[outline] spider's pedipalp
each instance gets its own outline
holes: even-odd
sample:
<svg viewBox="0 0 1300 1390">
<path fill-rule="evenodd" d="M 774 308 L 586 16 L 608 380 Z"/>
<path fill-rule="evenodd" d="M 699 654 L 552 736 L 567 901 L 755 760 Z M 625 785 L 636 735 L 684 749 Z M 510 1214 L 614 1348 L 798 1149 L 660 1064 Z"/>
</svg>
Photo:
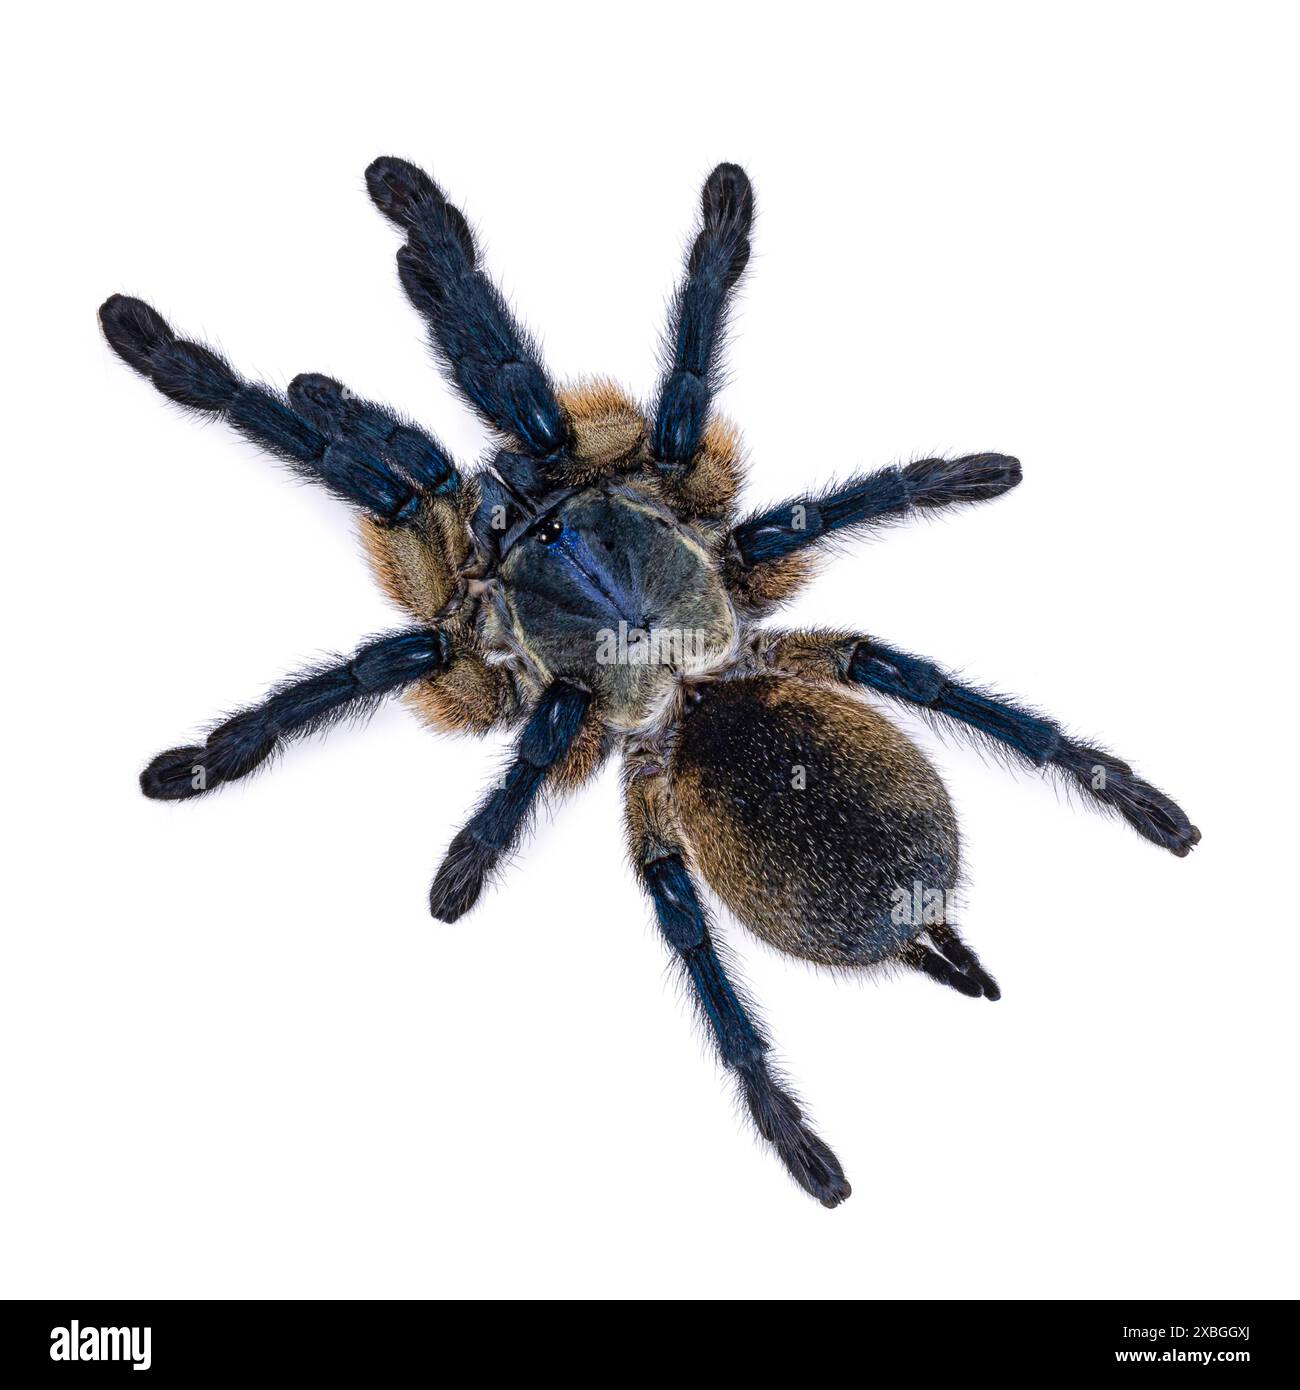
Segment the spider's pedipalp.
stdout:
<svg viewBox="0 0 1300 1390">
<path fill-rule="evenodd" d="M 485 470 L 476 476 L 478 501 L 470 522 L 472 532 L 481 550 L 496 561 L 503 538 L 523 521 L 531 510 L 522 504 L 518 495 L 506 482 L 489 470 Z"/>
<path fill-rule="evenodd" d="M 374 161 L 366 171 L 367 188 L 378 209 L 407 233 L 407 242 L 397 255 L 401 283 L 412 303 L 428 323 L 433 346 L 460 388 L 491 425 L 517 438 L 526 452 L 542 459 L 558 458 L 569 445 L 569 425 L 532 340 L 514 320 L 499 291 L 478 267 L 478 251 L 466 219 L 425 172 L 406 160 L 385 156 Z"/>
<path fill-rule="evenodd" d="M 188 800 L 254 771 L 289 741 L 313 733 L 346 716 L 360 713 L 386 696 L 446 669 L 451 656 L 451 644 L 445 633 L 430 629 L 418 629 L 375 640 L 361 647 L 352 658 L 321 667 L 280 686 L 266 700 L 223 721 L 209 733 L 203 744 L 170 749 L 155 757 L 140 776 L 143 795 L 155 800 Z"/>
<path fill-rule="evenodd" d="M 343 428 L 334 429 L 318 415 L 310 420 L 273 390 L 242 379 L 219 354 L 204 345 L 178 337 L 161 315 L 141 300 L 115 294 L 100 307 L 100 321 L 107 340 L 118 355 L 170 399 L 190 410 L 222 418 L 251 441 L 289 464 L 296 471 L 386 522 L 407 520 L 419 505 L 419 487 Z"/>
<path fill-rule="evenodd" d="M 538 460 L 528 455 L 508 450 L 501 450 L 493 457 L 491 467 L 513 495 L 523 500 L 530 509 L 552 488 L 544 465 Z"/>
<path fill-rule="evenodd" d="M 667 470 L 688 468 L 694 460 L 708 424 L 713 395 L 717 388 L 729 297 L 748 263 L 754 206 L 752 187 L 742 167 L 722 163 L 709 175 L 701 194 L 702 223 L 687 260 L 687 274 L 676 294 L 668 336 L 669 358 L 659 391 L 650 438 L 651 454 Z"/>
</svg>

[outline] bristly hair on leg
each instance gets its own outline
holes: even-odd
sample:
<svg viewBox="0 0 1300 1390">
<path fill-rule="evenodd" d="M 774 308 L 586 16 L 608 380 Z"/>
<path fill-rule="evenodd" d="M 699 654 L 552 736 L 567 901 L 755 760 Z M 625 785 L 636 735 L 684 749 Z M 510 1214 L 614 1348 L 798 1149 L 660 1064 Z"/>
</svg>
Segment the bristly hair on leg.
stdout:
<svg viewBox="0 0 1300 1390">
<path fill-rule="evenodd" d="M 172 748 L 156 756 L 139 776 L 142 793 L 153 800 L 191 800 L 228 782 L 243 778 L 273 758 L 288 742 L 320 732 L 345 717 L 364 719 L 385 696 L 448 669 L 452 655 L 451 639 L 439 629 L 418 629 L 373 640 L 360 648 L 352 658 L 318 666 L 276 687 L 262 703 L 234 714 L 212 728 L 202 744 Z"/>
<path fill-rule="evenodd" d="M 514 849 L 526 826 L 548 771 L 566 754 L 578 737 L 591 702 L 591 692 L 571 682 L 562 680 L 554 682 L 538 703 L 517 742 L 515 755 L 501 783 L 488 794 L 465 827 L 455 836 L 430 888 L 430 910 L 434 917 L 450 924 L 472 908 L 499 862 Z"/>
<path fill-rule="evenodd" d="M 769 1054 L 772 1047 L 755 1009 L 739 989 L 710 930 L 708 917 L 680 853 L 662 856 L 641 866 L 642 881 L 653 901 L 662 933 L 673 948 L 674 958 L 688 984 L 701 1020 L 712 1036 L 720 1061 L 734 1074 L 738 1091 L 761 1137 L 771 1143 L 796 1184 L 830 1209 L 851 1196 L 851 1188 L 835 1154 L 808 1125 L 798 1102 L 776 1075 Z"/>
<path fill-rule="evenodd" d="M 694 460 L 707 426 L 712 398 L 718 387 L 730 296 L 748 263 L 754 208 L 753 190 L 743 169 L 733 164 L 720 164 L 710 175 L 701 194 L 701 228 L 688 255 L 686 275 L 673 298 L 666 355 L 667 363 L 659 392 L 650 441 L 652 455 L 661 468 L 684 468 Z"/>
<path fill-rule="evenodd" d="M 519 438 L 525 451 L 536 458 L 558 461 L 570 443 L 570 427 L 543 366 L 535 342 L 515 321 L 498 289 L 478 267 L 478 249 L 465 217 L 423 170 L 405 160 L 386 156 L 374 161 L 365 172 L 370 195 L 381 212 L 408 234 L 397 258 L 401 283 L 410 301 L 426 320 L 437 359 L 490 426 Z"/>
</svg>

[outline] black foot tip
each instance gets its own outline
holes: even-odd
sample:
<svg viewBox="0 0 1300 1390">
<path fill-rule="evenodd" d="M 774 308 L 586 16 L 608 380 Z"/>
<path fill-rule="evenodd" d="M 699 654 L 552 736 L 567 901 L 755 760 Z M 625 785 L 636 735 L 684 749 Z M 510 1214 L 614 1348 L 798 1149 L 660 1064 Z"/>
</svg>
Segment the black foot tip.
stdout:
<svg viewBox="0 0 1300 1390">
<path fill-rule="evenodd" d="M 902 468 L 912 504 L 923 509 L 994 499 L 1016 487 L 1023 480 L 1020 461 L 1012 456 L 995 453 L 985 453 L 954 458 L 936 458 L 917 460 Z"/>
<path fill-rule="evenodd" d="M 168 750 L 155 758 L 140 774 L 139 782 L 142 793 L 150 799 L 175 801 L 191 799 L 200 795 L 208 789 L 203 761 L 205 751 L 200 745 Z"/>
<path fill-rule="evenodd" d="M 404 226 L 408 226 L 414 209 L 421 203 L 438 196 L 438 190 L 432 179 L 421 169 L 408 161 L 393 156 L 381 156 L 370 164 L 365 173 L 367 188 L 372 200 L 384 215 Z"/>
<path fill-rule="evenodd" d="M 1199 844 L 1202 837 L 1198 827 L 1191 825 L 1182 845 L 1173 851 L 1181 858 L 1185 858 L 1195 846 Z"/>
<path fill-rule="evenodd" d="M 173 335 L 169 325 L 157 311 L 143 301 L 130 296 L 114 294 L 99 307 L 98 316 L 102 330 L 109 344 L 128 364 L 138 368 L 147 364 L 148 355 L 159 343 L 171 340 Z"/>
<path fill-rule="evenodd" d="M 113 294 L 100 305 L 97 317 L 107 333 L 111 325 L 115 326 L 122 318 L 131 314 L 137 308 L 149 309 L 143 302 L 133 297 L 120 294 Z"/>
<path fill-rule="evenodd" d="M 714 168 L 705 183 L 702 195 L 702 209 L 706 224 L 713 228 L 731 223 L 747 227 L 753 217 L 753 197 L 752 186 L 744 169 L 737 164 L 724 162 Z"/>
<path fill-rule="evenodd" d="M 1137 827 L 1145 836 L 1167 849 L 1178 858 L 1185 858 L 1201 840 L 1201 832 L 1186 816 L 1177 805 L 1157 793 L 1143 800 L 1145 804 L 1140 806 Z M 1134 783 L 1145 791 L 1153 791 L 1141 783 Z"/>
<path fill-rule="evenodd" d="M 431 915 L 446 924 L 456 921 L 473 907 L 480 895 L 494 857 L 493 851 L 483 846 L 466 830 L 461 830 L 453 840 L 431 886 L 429 898 Z"/>
<path fill-rule="evenodd" d="M 772 1145 L 787 1171 L 802 1190 L 827 1207 L 835 1207 L 848 1198 L 851 1190 L 840 1163 L 833 1151 L 807 1124 L 797 1103 L 792 1096 L 778 1085 L 760 1056 L 736 1068 L 742 1091 L 759 1134 Z"/>
<path fill-rule="evenodd" d="M 430 893 L 430 911 L 434 919 L 446 924 L 453 924 L 473 906 L 474 898 L 467 901 L 453 901 L 445 894 L 438 893 L 438 886 L 436 882 Z"/>
<path fill-rule="evenodd" d="M 466 876 L 458 873 L 455 865 L 443 864 L 430 887 L 429 900 L 431 914 L 435 919 L 448 924 L 455 922 L 472 908 L 480 895 L 482 882 L 479 878 Z"/>
<path fill-rule="evenodd" d="M 995 497 L 1018 486 L 1023 480 L 1022 464 L 1017 457 L 993 453 L 979 456 L 969 461 L 973 466 L 972 487 L 988 497 Z"/>
<path fill-rule="evenodd" d="M 830 1209 L 839 1205 L 851 1196 L 851 1187 L 836 1156 L 824 1142 L 805 1126 L 801 1125 L 797 1142 L 789 1147 L 782 1146 L 779 1150 L 783 1162 L 800 1187 L 823 1206 Z"/>
<path fill-rule="evenodd" d="M 1152 827 L 1155 831 L 1155 835 L 1148 838 L 1157 838 L 1157 843 L 1162 843 L 1172 854 L 1181 859 L 1186 858 L 1201 839 L 1201 834 L 1198 828 L 1187 823 L 1186 828 L 1170 829 L 1167 821 L 1163 823 L 1158 822 Z"/>
<path fill-rule="evenodd" d="M 827 1209 L 833 1209 L 839 1206 L 852 1195 L 852 1189 L 847 1179 L 841 1178 L 838 1183 L 822 1192 L 815 1194 L 820 1204 Z"/>
</svg>

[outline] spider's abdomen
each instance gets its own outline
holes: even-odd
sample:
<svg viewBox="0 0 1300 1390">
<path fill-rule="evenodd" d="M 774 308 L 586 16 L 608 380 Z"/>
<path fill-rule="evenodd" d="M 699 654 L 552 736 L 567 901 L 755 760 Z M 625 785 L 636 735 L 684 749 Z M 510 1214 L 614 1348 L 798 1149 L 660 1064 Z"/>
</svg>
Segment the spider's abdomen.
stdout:
<svg viewBox="0 0 1300 1390">
<path fill-rule="evenodd" d="M 525 651 L 545 681 L 562 676 L 585 684 L 596 695 L 604 722 L 615 728 L 631 729 L 649 716 L 683 676 L 714 668 L 730 655 L 736 636 L 736 614 L 721 582 L 715 557 L 704 538 L 656 501 L 651 493 L 629 484 L 581 490 L 528 524 L 527 530 L 512 540 L 500 566 L 500 597 L 512 638 Z"/>
<path fill-rule="evenodd" d="M 703 683 L 699 700 L 683 722 L 670 767 L 673 804 L 699 870 L 733 914 L 771 944 L 797 956 L 828 965 L 865 965 L 887 958 L 925 929 L 913 907 L 955 887 L 959 861 L 958 828 L 948 795 L 935 770 L 916 746 L 874 709 L 847 693 L 785 677 L 763 677 Z"/>
</svg>

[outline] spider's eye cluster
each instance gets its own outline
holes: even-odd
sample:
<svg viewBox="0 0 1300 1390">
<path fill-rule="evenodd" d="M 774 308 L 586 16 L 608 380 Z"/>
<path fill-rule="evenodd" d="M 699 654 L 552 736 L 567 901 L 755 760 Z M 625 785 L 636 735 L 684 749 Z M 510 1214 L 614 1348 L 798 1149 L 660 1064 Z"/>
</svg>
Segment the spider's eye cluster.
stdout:
<svg viewBox="0 0 1300 1390">
<path fill-rule="evenodd" d="M 533 533 L 536 539 L 544 545 L 551 545 L 559 539 L 565 527 L 562 522 L 557 516 L 552 516 L 541 523 Z"/>
</svg>

